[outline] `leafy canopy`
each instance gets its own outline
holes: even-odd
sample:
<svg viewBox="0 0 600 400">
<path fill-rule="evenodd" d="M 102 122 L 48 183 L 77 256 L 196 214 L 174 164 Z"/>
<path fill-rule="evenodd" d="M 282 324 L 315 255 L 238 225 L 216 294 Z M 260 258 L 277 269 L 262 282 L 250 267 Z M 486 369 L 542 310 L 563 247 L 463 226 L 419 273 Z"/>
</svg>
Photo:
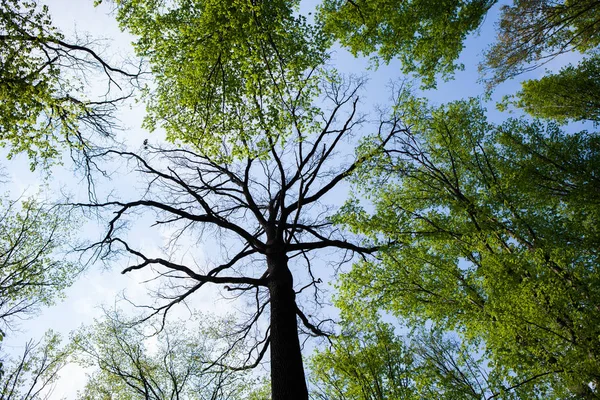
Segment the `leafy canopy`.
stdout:
<svg viewBox="0 0 600 400">
<path fill-rule="evenodd" d="M 135 46 L 138 54 L 148 59 L 155 79 L 155 85 L 146 91 L 148 110 L 146 125 L 150 130 L 159 126 L 165 129 L 169 140 L 192 144 L 206 154 L 223 153 L 223 146 L 227 147 L 229 156 L 236 156 L 267 147 L 269 138 L 278 135 L 286 137 L 297 124 L 299 130 L 310 126 L 314 111 L 311 102 L 317 90 L 318 79 L 314 74 L 327 58 L 328 39 L 319 30 L 309 24 L 304 17 L 295 15 L 299 1 L 256 1 L 180 0 L 167 2 L 159 0 L 118 0 L 118 18 L 123 28 L 138 36 Z M 257 148 L 252 149 L 250 143 L 260 132 Z"/>
<path fill-rule="evenodd" d="M 314 397 L 321 399 L 408 399 L 416 393 L 413 383 L 413 376 L 416 371 L 413 356 L 406 348 L 403 343 L 397 339 L 391 325 L 380 323 L 373 325 L 359 324 L 355 325 L 351 324 L 344 325 L 341 335 L 333 339 L 333 346 L 328 349 L 317 351 L 311 358 L 310 364 L 311 372 L 311 380 L 315 389 Z"/>
<path fill-rule="evenodd" d="M 0 0 L 0 146 L 10 146 L 9 157 L 25 152 L 31 161 L 31 170 L 40 164 L 47 166 L 59 160 L 62 150 L 69 149 L 77 151 L 86 150 L 91 144 L 88 132 L 100 137 L 111 136 L 115 123 L 113 114 L 115 106 L 127 95 L 121 93 L 112 99 L 107 93 L 102 99 L 90 100 L 84 83 L 90 72 L 98 69 L 104 75 L 109 87 L 115 86 L 121 88 L 115 76 L 133 78 L 137 75 L 110 66 L 84 43 L 68 43 L 52 23 L 47 5 L 39 6 L 35 1 L 9 0 Z M 95 74 L 94 79 L 102 81 L 101 75 Z"/>
<path fill-rule="evenodd" d="M 458 331 L 466 342 L 484 344 L 493 371 L 507 382 L 532 378 L 553 383 L 555 391 L 590 392 L 589 382 L 598 382 L 600 351 L 596 338 L 600 335 L 597 305 L 600 301 L 600 276 L 597 268 L 600 233 L 597 222 L 600 212 L 598 195 L 600 143 L 597 135 L 581 132 L 567 136 L 554 124 L 510 120 L 499 126 L 489 124 L 477 100 L 458 101 L 441 107 L 429 107 L 423 100 L 413 99 L 402 106 L 409 129 L 405 137 L 397 142 L 395 149 L 365 168 L 357 178 L 357 186 L 373 204 L 374 212 L 368 212 L 358 200 L 351 200 L 337 217 L 339 222 L 382 243 L 396 243 L 381 252 L 378 262 L 359 262 L 342 280 L 340 291 L 346 313 L 356 313 L 361 303 L 388 311 L 416 325 L 431 321 L 442 329 Z"/>
<path fill-rule="evenodd" d="M 480 27 L 489 11 L 498 1 L 492 0 L 455 0 L 442 2 L 431 0 L 381 0 L 367 1 L 325 0 L 320 7 L 319 16 L 326 31 L 331 34 L 355 55 L 371 55 L 377 53 L 376 61 L 381 60 L 387 63 L 396 58 L 401 61 L 403 73 L 416 73 L 426 87 L 435 87 L 437 77 L 451 78 L 455 70 L 463 68 L 456 62 L 463 49 L 465 39 Z M 554 1 L 546 0 L 516 0 L 511 4 L 502 6 L 500 18 L 497 27 L 497 39 L 487 50 L 480 68 L 486 73 L 485 79 L 490 88 L 521 73 L 534 69 L 560 54 L 575 50 L 582 53 L 597 48 L 600 43 L 599 17 L 600 13 L 598 3 L 593 0 Z"/>
<path fill-rule="evenodd" d="M 538 80 L 528 80 L 522 83 L 522 90 L 516 94 L 515 98 L 507 98 L 501 108 L 511 104 L 522 109 L 534 117 L 552 119 L 564 123 L 571 121 L 591 121 L 595 124 L 600 123 L 600 56 L 596 55 L 585 59 L 577 66 L 570 65 L 562 69 L 557 73 L 547 75 Z"/>
<path fill-rule="evenodd" d="M 489 78 L 488 83 L 492 86 L 517 75 L 537 68 L 558 55 L 571 51 L 576 51 L 583 53 L 597 48 L 600 43 L 600 5 L 595 0 L 569 0 L 563 1 L 541 0 L 516 0 L 513 4 L 503 6 L 498 27 L 498 38 L 485 54 L 485 63 L 481 66 L 484 70 L 489 69 L 493 76 Z"/>
<path fill-rule="evenodd" d="M 4 400 L 36 400 L 48 398 L 48 393 L 52 393 L 53 385 L 59 378 L 59 371 L 68 363 L 70 352 L 68 348 L 60 345 L 60 336 L 49 330 L 39 342 L 30 341 L 26 343 L 23 352 L 17 356 L 10 358 L 6 364 L 4 371 L 0 370 L 0 398 Z"/>
<path fill-rule="evenodd" d="M 253 380 L 246 374 L 220 368 L 212 357 L 216 340 L 210 332 L 211 327 L 205 315 L 201 320 L 197 316 L 186 321 L 174 321 L 162 331 L 148 324 L 141 324 L 133 318 L 125 318 L 121 312 L 106 312 L 103 320 L 98 320 L 91 326 L 81 328 L 72 338 L 71 349 L 75 361 L 81 366 L 94 368 L 89 380 L 78 398 L 82 400 L 103 399 L 107 398 L 124 400 L 137 399 L 169 400 L 174 398 L 190 400 L 213 399 L 245 399 L 252 390 Z M 222 324 L 227 321 L 214 321 Z"/>
<path fill-rule="evenodd" d="M 381 321 L 377 316 L 368 320 L 352 318 L 342 322 L 342 333 L 334 338 L 330 349 L 317 350 L 311 359 L 312 381 L 315 390 L 312 398 L 327 400 L 382 400 L 386 399 L 405 400 L 431 399 L 450 400 L 478 400 L 491 398 L 504 399 L 524 399 L 553 398 L 551 392 L 533 382 L 520 382 L 510 387 L 487 368 L 479 348 L 462 343 L 454 334 L 417 327 L 403 337 L 396 334 L 392 326 Z"/>
<path fill-rule="evenodd" d="M 402 63 L 403 72 L 408 73 L 416 72 L 426 86 L 434 87 L 437 74 L 448 79 L 456 69 L 463 67 L 455 62 L 462 51 L 465 38 L 481 24 L 485 15 L 495 1 L 485 0 L 455 0 L 442 2 L 426 0 L 401 1 L 397 0 L 357 0 L 353 1 L 339 0 L 325 0 L 321 6 L 319 14 L 326 31 L 332 34 L 355 55 L 369 55 L 376 52 L 384 62 L 389 62 L 397 56 Z"/>
<path fill-rule="evenodd" d="M 47 207 L 31 198 L 24 201 L 11 201 L 5 198 L 0 200 L 0 329 L 13 328 L 14 319 L 21 319 L 38 310 L 39 306 L 52 304 L 56 297 L 61 295 L 62 291 L 72 283 L 80 268 L 79 264 L 68 261 L 65 245 L 71 241 L 70 230 L 74 221 L 62 209 Z"/>
<path fill-rule="evenodd" d="M 67 129 L 72 121 L 71 116 L 72 106 L 67 99 L 62 99 L 54 97 L 54 89 L 60 77 L 60 68 L 43 57 L 40 42 L 44 40 L 56 40 L 62 38 L 59 32 L 52 26 L 47 7 L 37 8 L 34 3 L 27 3 L 16 0 L 3 0 L 0 4 L 0 29 L 2 36 L 0 43 L 1 64 L 0 77 L 2 83 L 0 89 L 0 138 L 3 144 L 10 143 L 12 148 L 8 156 L 25 151 L 32 160 L 38 158 L 47 159 L 56 157 L 58 151 L 55 144 L 58 139 L 56 131 L 58 121 L 51 119 L 45 123 L 38 123 L 41 115 L 60 115 L 61 111 L 65 111 L 68 117 L 62 126 Z"/>
</svg>

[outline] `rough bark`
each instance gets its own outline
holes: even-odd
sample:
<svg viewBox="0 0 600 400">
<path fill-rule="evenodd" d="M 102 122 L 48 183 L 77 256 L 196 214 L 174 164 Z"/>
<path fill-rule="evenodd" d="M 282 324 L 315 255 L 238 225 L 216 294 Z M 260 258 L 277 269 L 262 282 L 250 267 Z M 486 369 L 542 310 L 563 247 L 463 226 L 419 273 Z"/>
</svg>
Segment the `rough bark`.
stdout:
<svg viewBox="0 0 600 400">
<path fill-rule="evenodd" d="M 272 400 L 308 400 L 308 393 L 304 371 L 298 334 L 296 311 L 295 292 L 293 286 L 293 278 L 288 266 L 288 259 L 283 250 L 266 256 L 269 270 L 270 314 L 270 340 L 271 374 Z"/>
</svg>

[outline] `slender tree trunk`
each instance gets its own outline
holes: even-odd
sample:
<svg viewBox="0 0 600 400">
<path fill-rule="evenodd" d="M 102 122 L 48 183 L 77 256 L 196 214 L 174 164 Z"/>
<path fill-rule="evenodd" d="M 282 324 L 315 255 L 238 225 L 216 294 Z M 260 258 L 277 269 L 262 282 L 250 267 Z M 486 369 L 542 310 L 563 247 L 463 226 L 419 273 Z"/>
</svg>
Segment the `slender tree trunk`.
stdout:
<svg viewBox="0 0 600 400">
<path fill-rule="evenodd" d="M 282 251 L 274 254 L 267 255 L 267 261 L 269 269 L 270 315 L 270 343 L 272 400 L 308 400 L 308 393 L 304 371 L 298 334 L 296 311 L 295 293 L 293 287 L 293 278 L 288 266 L 287 256 Z"/>
</svg>

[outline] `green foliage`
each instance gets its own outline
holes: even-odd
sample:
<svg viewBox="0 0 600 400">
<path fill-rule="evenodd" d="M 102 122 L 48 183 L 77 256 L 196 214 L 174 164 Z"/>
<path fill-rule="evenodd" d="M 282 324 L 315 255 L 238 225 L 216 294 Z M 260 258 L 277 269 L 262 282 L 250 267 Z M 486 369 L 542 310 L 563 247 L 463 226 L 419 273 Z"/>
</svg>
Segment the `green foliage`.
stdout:
<svg viewBox="0 0 600 400">
<path fill-rule="evenodd" d="M 317 392 L 314 397 L 326 399 L 365 399 L 405 399 L 416 398 L 416 390 L 414 386 L 414 376 L 415 370 L 412 356 L 401 341 L 394 335 L 393 328 L 389 325 L 381 323 L 373 326 L 363 326 L 358 328 L 353 326 L 345 326 L 342 335 L 334 339 L 332 348 L 322 351 L 317 351 L 311 359 L 310 367 L 312 372 L 311 379 L 317 388 Z"/>
<path fill-rule="evenodd" d="M 447 1 L 413 0 L 409 1 L 389 0 L 365 1 L 325 0 L 319 11 L 319 17 L 325 30 L 337 39 L 355 55 L 379 54 L 376 60 L 388 62 L 395 58 L 401 60 L 403 73 L 416 73 L 426 87 L 435 87 L 436 77 L 450 78 L 455 70 L 463 67 L 455 62 L 462 51 L 464 40 L 480 26 L 489 10 L 497 2 L 493 0 Z M 503 6 L 498 27 L 498 38 L 485 53 L 485 59 L 480 67 L 487 75 L 486 80 L 490 88 L 521 73 L 536 68 L 557 55 L 574 50 L 582 53 L 596 48 L 600 44 L 598 3 L 593 0 L 581 1 L 517 0 L 512 4 Z"/>
<path fill-rule="evenodd" d="M 115 75 L 133 78 L 134 75 L 110 66 L 84 43 L 67 43 L 52 22 L 46 5 L 40 6 L 36 1 L 12 0 L 0 0 L 0 146 L 9 147 L 8 158 L 20 153 L 26 153 L 31 162 L 31 170 L 40 164 L 45 167 L 59 161 L 61 149 L 79 151 L 87 149 L 92 143 L 86 135 L 91 132 L 100 137 L 110 136 L 114 127 L 113 111 L 115 106 L 122 98 L 110 98 L 106 93 L 101 100 L 90 101 L 83 84 L 94 69 L 99 69 L 110 85 L 121 89 Z M 95 81 L 103 81 L 102 76 L 94 75 Z"/>
<path fill-rule="evenodd" d="M 138 36 L 135 46 L 138 54 L 149 60 L 156 84 L 146 90 L 148 109 L 146 127 L 154 129 L 158 126 L 165 128 L 169 140 L 191 144 L 206 154 L 222 154 L 227 157 L 235 157 L 252 152 L 260 152 L 268 145 L 268 141 L 286 137 L 296 125 L 302 129 L 311 125 L 314 109 L 311 102 L 317 91 L 318 78 L 314 71 L 326 61 L 327 38 L 300 16 L 295 16 L 299 1 L 256 1 L 180 0 L 169 2 L 158 0 L 118 0 L 118 18 L 123 28 Z"/>
<path fill-rule="evenodd" d="M 340 290 L 346 313 L 357 313 L 361 301 L 374 308 L 380 307 L 415 324 L 432 321 L 442 329 L 458 331 L 466 343 L 483 343 L 493 371 L 508 386 L 527 379 L 535 379 L 540 385 L 551 384 L 556 392 L 592 391 L 588 383 L 598 384 L 600 365 L 599 329 L 600 277 L 597 266 L 600 237 L 597 221 L 600 214 L 599 188 L 600 140 L 586 131 L 566 136 L 556 125 L 512 120 L 496 127 L 486 121 L 483 110 L 475 100 L 456 102 L 436 108 L 414 99 L 397 112 L 406 112 L 408 130 L 393 152 L 381 157 L 375 165 L 366 165 L 356 183 L 376 209 L 368 213 L 356 200 L 348 204 L 337 217 L 338 221 L 384 245 L 379 262 L 361 261 L 343 278 Z"/>
<path fill-rule="evenodd" d="M 145 399 L 164 400 L 175 398 L 192 400 L 211 399 L 246 399 L 253 386 L 253 381 L 247 375 L 220 367 L 221 360 L 211 359 L 215 352 L 215 344 L 207 330 L 205 318 L 174 322 L 160 330 L 131 318 L 126 319 L 119 312 L 106 315 L 104 320 L 95 322 L 93 326 L 82 328 L 74 335 L 71 345 L 75 359 L 80 365 L 95 368 L 83 391 L 79 393 L 78 399 L 87 400 L 109 398 L 123 400 Z"/>
<path fill-rule="evenodd" d="M 528 381 L 511 388 L 486 369 L 486 364 L 476 346 L 469 346 L 459 341 L 454 334 L 444 334 L 438 330 L 415 329 L 404 338 L 395 334 L 392 326 L 375 319 L 372 323 L 344 321 L 342 334 L 334 338 L 330 349 L 317 351 L 311 359 L 312 381 L 315 390 L 312 398 L 332 400 L 382 400 L 386 399 L 405 400 L 430 399 L 449 400 L 479 400 L 493 396 L 498 399 L 522 399 L 553 398 L 551 392 L 542 391 Z"/>
<path fill-rule="evenodd" d="M 600 43 L 600 5 L 595 0 L 568 0 L 559 2 L 547 0 L 516 0 L 513 5 L 506 5 L 502 7 L 497 41 L 489 49 L 485 54 L 485 62 L 482 66 L 483 69 L 490 69 L 493 75 L 488 82 L 492 86 L 519 74 L 536 68 L 557 55 L 573 50 L 583 53 L 598 47 Z"/>
<path fill-rule="evenodd" d="M 4 400 L 38 400 L 47 398 L 47 393 L 51 391 L 53 383 L 58 379 L 58 372 L 68 361 L 70 354 L 68 349 L 60 347 L 60 337 L 55 333 L 50 331 L 45 334 L 43 339 L 37 343 L 30 341 L 26 344 L 23 353 L 9 360 L 5 364 L 6 369 L 0 381 L 0 398 Z"/>
<path fill-rule="evenodd" d="M 64 253 L 70 240 L 70 231 L 73 222 L 67 213 L 57 207 L 49 208 L 32 199 L 21 201 L 11 201 L 5 198 L 0 201 L 0 327 L 10 329 L 13 319 L 21 319 L 34 312 L 42 305 L 51 305 L 66 287 L 70 286 L 80 269 L 79 265 L 69 261 Z"/>
<path fill-rule="evenodd" d="M 373 1 L 361 0 L 350 1 L 342 0 L 325 0 L 320 9 L 320 17 L 326 31 L 332 34 L 355 55 L 367 55 L 377 52 L 383 61 L 388 62 L 397 57 L 402 61 L 403 73 L 417 73 L 426 86 L 434 87 L 436 75 L 440 74 L 445 78 L 449 78 L 456 69 L 463 67 L 454 63 L 463 49 L 463 43 L 468 34 L 478 28 L 490 7 L 496 2 L 492 0 L 455 0 L 442 2 L 425 0 L 402 1 L 398 0 L 377 0 Z"/>
<path fill-rule="evenodd" d="M 57 154 L 55 143 L 58 139 L 56 135 L 56 122 L 49 124 L 45 116 L 58 116 L 65 105 L 69 107 L 67 99 L 55 98 L 54 93 L 60 74 L 60 68 L 43 57 L 41 41 L 62 39 L 62 35 L 52 26 L 46 5 L 40 8 L 33 2 L 23 2 L 19 0 L 2 0 L 0 4 L 0 29 L 2 36 L 0 43 L 0 57 L 2 64 L 0 70 L 0 140 L 5 145 L 10 142 L 11 152 L 9 156 L 25 151 L 35 164 L 38 158 L 45 159 L 55 158 Z M 67 117 L 73 111 L 67 108 Z M 73 121 L 67 120 L 66 127 Z"/>
<path fill-rule="evenodd" d="M 269 379 L 264 379 L 260 380 L 254 389 L 250 391 L 245 400 L 271 400 L 271 389 Z"/>
<path fill-rule="evenodd" d="M 600 123 L 600 56 L 597 55 L 583 60 L 579 65 L 575 66 L 570 65 L 562 69 L 557 74 L 549 74 L 538 80 L 529 80 L 522 83 L 522 90 L 516 95 L 516 99 L 508 97 L 500 107 L 511 104 L 522 109 L 534 117 L 553 119 L 563 123 L 570 121 L 580 121 L 587 120 L 592 121 L 596 124 Z"/>
</svg>

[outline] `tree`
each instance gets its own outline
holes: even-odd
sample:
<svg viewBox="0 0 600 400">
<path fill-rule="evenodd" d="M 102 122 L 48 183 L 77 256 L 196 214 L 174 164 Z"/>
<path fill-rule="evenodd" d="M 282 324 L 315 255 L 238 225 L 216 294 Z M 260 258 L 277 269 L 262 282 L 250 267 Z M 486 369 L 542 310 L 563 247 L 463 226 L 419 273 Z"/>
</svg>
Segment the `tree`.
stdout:
<svg viewBox="0 0 600 400">
<path fill-rule="evenodd" d="M 12 328 L 15 319 L 21 319 L 37 311 L 40 305 L 50 305 L 63 290 L 70 285 L 80 269 L 79 265 L 68 260 L 64 253 L 70 236 L 71 220 L 64 210 L 57 207 L 47 207 L 31 198 L 22 202 L 3 199 L 0 220 L 0 326 L 3 330 Z"/>
<path fill-rule="evenodd" d="M 129 95 L 119 80 L 131 80 L 137 78 L 139 72 L 130 72 L 112 66 L 92 49 L 93 42 L 68 42 L 52 23 L 47 6 L 38 6 L 36 2 L 16 0 L 0 0 L 0 144 L 10 146 L 9 158 L 16 154 L 24 152 L 30 157 L 32 170 L 41 163 L 46 166 L 58 160 L 61 149 L 69 149 L 78 153 L 88 151 L 95 138 L 111 136 L 116 125 L 114 114 L 117 105 Z M 104 75 L 108 92 L 94 101 L 86 87 L 86 81 L 92 77 L 99 83 Z M 119 93 L 112 98 L 109 92 L 116 87 Z M 101 74 L 90 74 L 99 70 Z M 89 137 L 88 132 L 96 136 Z"/>
<path fill-rule="evenodd" d="M 413 365 L 414 361 L 411 354 L 401 341 L 397 339 L 391 326 L 386 324 L 379 324 L 368 326 L 362 324 L 358 326 L 343 326 L 342 334 L 333 339 L 331 348 L 321 351 L 317 351 L 311 358 L 311 380 L 315 389 L 314 398 L 323 399 L 410 399 L 415 395 L 414 378 L 415 369 Z"/>
<path fill-rule="evenodd" d="M 509 97 L 503 106 L 511 104 L 522 109 L 534 117 L 553 119 L 563 123 L 570 121 L 592 121 L 596 124 L 600 122 L 600 99 L 598 93 L 600 93 L 600 56 L 594 56 L 583 60 L 578 66 L 569 65 L 555 74 L 549 74 L 538 80 L 529 80 L 522 83 L 522 90 L 516 94 L 515 99 Z"/>
<path fill-rule="evenodd" d="M 396 335 L 392 326 L 377 320 L 366 323 L 362 320 L 354 322 L 343 321 L 342 334 L 334 338 L 330 348 L 316 352 L 311 359 L 311 380 L 315 389 L 314 398 L 332 400 L 340 399 L 351 400 L 381 400 L 385 399 L 406 400 L 429 398 L 454 400 L 511 399 L 533 399 L 542 398 L 550 399 L 552 394 L 529 382 L 521 382 L 510 387 L 497 380 L 492 371 L 487 371 L 485 359 L 476 356 L 480 351 L 463 343 L 453 334 L 444 334 L 439 331 L 416 327 L 404 338 Z"/>
<path fill-rule="evenodd" d="M 1 351 L 1 345 L 6 332 L 14 329 L 16 320 L 23 319 L 36 313 L 40 306 L 53 304 L 54 300 L 62 294 L 63 290 L 71 284 L 81 268 L 78 264 L 67 259 L 64 253 L 70 237 L 69 232 L 73 221 L 65 211 L 57 207 L 48 207 L 31 198 L 23 201 L 13 201 L 6 197 L 0 200 L 0 372 L 0 377 L 3 373 L 4 355 Z M 36 346 L 30 342 L 27 348 Z"/>
<path fill-rule="evenodd" d="M 225 2 L 214 0 L 175 1 L 167 3 L 161 0 L 117 0 L 119 22 L 124 29 L 139 37 L 135 44 L 138 55 L 149 60 L 155 83 L 155 89 L 147 91 L 146 96 L 148 113 L 145 126 L 151 129 L 163 127 L 169 140 L 193 145 L 207 153 L 219 152 L 222 141 L 232 146 L 231 156 L 243 156 L 248 147 L 245 142 L 254 139 L 258 133 L 268 136 L 272 130 L 277 135 L 290 134 L 297 124 L 304 130 L 314 116 L 310 112 L 319 80 L 315 75 L 315 69 L 322 66 L 327 58 L 328 38 L 308 23 L 304 17 L 295 15 L 300 1 L 256 1 L 238 0 Z M 265 137 L 259 151 L 268 151 L 269 141 Z"/>
<path fill-rule="evenodd" d="M 489 9 L 495 4 L 494 0 L 476 0 L 441 2 L 422 0 L 403 1 L 397 0 L 354 1 L 336 0 L 327 0 L 320 6 L 319 15 L 326 31 L 329 32 L 355 55 L 369 55 L 377 52 L 379 57 L 386 63 L 397 57 L 402 61 L 402 69 L 404 73 L 416 73 L 426 86 L 434 87 L 437 74 L 449 79 L 455 70 L 463 67 L 455 63 L 463 48 L 463 43 L 467 36 L 479 27 Z"/>
<path fill-rule="evenodd" d="M 44 168 L 60 161 L 61 150 L 68 149 L 75 160 L 82 156 L 83 166 L 88 172 L 93 166 L 86 157 L 97 139 L 112 136 L 116 123 L 114 114 L 117 105 L 129 96 L 121 81 L 135 80 L 140 74 L 112 66 L 93 50 L 93 42 L 69 42 L 52 23 L 47 6 L 38 6 L 36 1 L 0 0 L 0 146 L 9 148 L 8 159 L 19 153 L 27 153 L 32 171 L 41 164 Z M 70 217 L 57 207 L 49 207 L 33 199 L 22 201 L 11 201 L 6 198 L 1 201 L 0 231 L 2 235 L 0 242 L 0 343 L 4 337 L 4 330 L 12 328 L 15 319 L 22 318 L 36 311 L 40 305 L 49 305 L 73 281 L 80 267 L 57 254 L 64 249 L 72 227 Z M 88 78 L 100 83 L 103 79 L 107 89 L 101 97 L 93 96 L 88 89 Z M 118 96 L 109 93 L 118 87 Z"/>
<path fill-rule="evenodd" d="M 481 68 L 492 73 L 488 81 L 488 85 L 495 85 L 519 74 L 535 69 L 561 54 L 573 51 L 584 53 L 597 48 L 600 43 L 600 31 L 598 27 L 600 23 L 600 5 L 594 0 L 569 0 L 556 2 L 547 0 L 516 0 L 512 6 L 506 5 L 502 7 L 502 12 L 498 26 L 498 39 L 485 54 L 485 62 Z"/>
<path fill-rule="evenodd" d="M 251 342 L 249 358 L 236 368 L 256 366 L 270 348 L 273 399 L 307 397 L 298 333 L 297 316 L 313 335 L 325 333 L 298 305 L 295 293 L 317 285 L 309 253 L 330 246 L 365 256 L 348 279 L 347 295 L 386 296 L 389 274 L 400 273 L 397 287 L 424 297 L 390 295 L 388 309 L 419 323 L 432 318 L 446 330 L 459 330 L 468 344 L 484 342 L 499 377 L 509 388 L 520 382 L 564 383 L 568 389 L 596 382 L 597 348 L 587 339 L 596 336 L 593 312 L 597 299 L 594 266 L 596 231 L 593 226 L 582 236 L 573 226 L 590 226 L 583 209 L 595 215 L 596 172 L 587 160 L 595 142 L 582 135 L 562 139 L 558 128 L 511 121 L 499 128 L 488 125 L 481 110 L 468 102 L 452 104 L 448 109 L 430 110 L 417 100 L 398 105 L 390 118 L 382 120 L 374 136 L 362 142 L 359 154 L 340 168 L 334 152 L 344 137 L 360 123 L 354 89 L 340 85 L 335 75 L 323 72 L 329 38 L 296 14 L 297 2 L 117 0 L 121 26 L 138 36 L 137 53 L 148 58 L 157 84 L 146 92 L 149 110 L 146 127 L 163 127 L 176 147 L 147 146 L 145 154 L 112 150 L 97 156 L 120 156 L 132 162 L 149 180 L 143 196 L 79 205 L 110 214 L 106 237 L 87 249 L 104 258 L 120 249 L 138 260 L 122 272 L 156 267 L 165 283 L 150 314 L 164 314 L 207 284 L 220 284 L 225 291 L 253 300 L 256 309 L 234 334 L 238 343 Z M 133 245 L 120 228 L 133 212 L 156 211 L 156 226 L 175 227 L 174 242 L 188 233 L 194 240 L 211 227 L 223 237 L 221 259 L 214 265 L 194 268 L 188 261 L 149 254 Z M 423 24 L 425 32 L 450 31 L 451 45 L 428 51 L 432 34 L 418 43 L 421 26 L 414 10 L 437 10 L 438 5 L 409 4 L 406 16 L 411 24 L 405 45 L 420 43 L 416 60 L 427 58 L 431 84 L 438 65 L 449 73 L 466 34 L 477 27 L 491 3 L 454 4 L 449 14 Z M 379 212 L 371 218 L 354 199 L 336 219 L 320 202 L 353 173 L 369 187 Z M 333 226 L 334 222 L 344 224 L 356 233 L 369 235 L 374 245 Z M 523 170 L 542 176 L 540 187 L 533 191 Z M 544 147 L 557 152 L 567 169 L 551 155 L 532 151 Z M 568 159 L 568 148 L 583 148 L 581 159 Z M 386 246 L 378 262 L 365 257 Z M 352 2 L 343 5 L 361 14 L 360 5 Z M 401 33 L 402 27 L 383 24 L 382 28 Z M 332 112 L 320 103 L 320 95 L 330 102 Z M 302 261 L 307 266 L 303 275 L 294 263 Z M 528 163 L 533 156 L 554 162 Z M 321 19 L 326 21 L 337 9 L 326 10 Z M 395 14 L 391 12 L 377 13 L 375 20 Z M 294 281 L 306 279 L 307 285 L 294 287 Z M 269 323 L 262 325 L 262 318 L 269 309 Z M 560 241 L 570 244 L 562 247 L 549 245 Z M 344 107 L 350 108 L 344 117 L 339 114 Z M 384 40 L 376 39 L 372 52 Z M 569 256 L 557 257 L 558 248 Z M 581 358 L 584 365 L 572 367 Z M 520 190 L 506 190 L 512 184 Z"/>
<path fill-rule="evenodd" d="M 298 303 L 297 296 L 322 282 L 311 261 L 313 251 L 329 248 L 348 252 L 340 261 L 349 260 L 352 253 L 369 254 L 378 248 L 361 245 L 359 239 L 335 227 L 329 219 L 330 209 L 325 201 L 363 163 L 386 146 L 401 129 L 398 116 L 383 117 L 375 129 L 379 142 L 359 157 L 335 156 L 342 145 L 364 121 L 358 115 L 358 90 L 361 82 L 342 82 L 330 76 L 322 81 L 323 104 L 332 106 L 320 112 L 308 132 L 296 125 L 295 136 L 283 141 L 288 132 L 269 131 L 263 136 L 257 134 L 255 142 L 246 141 L 248 156 L 238 161 L 230 157 L 230 149 L 224 144 L 220 155 L 216 156 L 187 147 L 159 148 L 148 144 L 145 156 L 130 152 L 108 151 L 104 155 L 122 157 L 136 164 L 136 169 L 149 179 L 142 197 L 129 200 L 112 200 L 78 205 L 109 215 L 108 229 L 103 239 L 87 248 L 100 258 L 120 250 L 134 256 L 139 261 L 124 269 L 123 273 L 156 267 L 165 283 L 149 316 L 167 312 L 205 286 L 220 285 L 226 291 L 247 299 L 255 308 L 237 330 L 228 333 L 238 343 L 252 342 L 248 359 L 234 367 L 239 369 L 256 366 L 270 348 L 272 399 L 306 399 L 308 395 L 304 375 L 298 331 L 297 317 L 309 334 L 323 335 L 322 323 L 314 323 Z M 211 246 L 222 249 L 221 260 L 213 266 L 195 266 L 144 252 L 134 247 L 120 228 L 130 214 L 149 210 L 156 214 L 156 227 L 167 226 L 174 229 L 173 242 L 188 234 L 195 244 L 201 239 L 210 243 L 210 236 L 218 235 Z M 314 302 L 320 302 L 315 288 Z M 265 314 L 269 314 L 268 321 L 262 322 Z M 226 362 L 225 354 L 219 362 Z M 321 127 L 313 134 L 315 126 Z"/>
<path fill-rule="evenodd" d="M 28 341 L 20 357 L 10 360 L 4 374 L 0 374 L 0 400 L 36 400 L 49 399 L 52 392 L 52 386 L 58 378 L 58 373 L 67 362 L 69 355 L 68 349 L 60 348 L 60 337 L 52 332 L 47 332 L 44 338 L 38 342 Z"/>
<path fill-rule="evenodd" d="M 464 40 L 482 24 L 488 12 L 498 2 L 485 0 L 441 2 L 422 0 L 418 1 L 384 0 L 369 1 L 357 0 L 326 0 L 321 7 L 319 14 L 325 28 L 329 32 L 354 54 L 370 55 L 376 53 L 385 63 L 397 57 L 402 63 L 403 73 L 415 72 L 427 87 L 435 86 L 436 76 L 440 74 L 444 78 L 450 78 L 455 70 L 463 66 L 455 63 L 463 48 Z M 480 66 L 489 89 L 496 85 L 521 73 L 537 68 L 558 55 L 571 51 L 585 52 L 597 48 L 600 38 L 598 27 L 598 3 L 592 0 L 580 1 L 515 0 L 512 5 L 504 5 L 497 26 L 498 37 L 485 53 L 485 59 Z"/>
<path fill-rule="evenodd" d="M 402 106 L 404 119 L 411 128 L 406 135 L 398 137 L 392 151 L 361 168 L 356 181 L 363 194 L 373 202 L 374 212 L 368 212 L 357 199 L 349 201 L 335 220 L 373 238 L 397 243 L 379 252 L 379 260 L 359 262 L 342 280 L 341 295 L 349 313 L 356 313 L 363 302 L 366 307 L 381 308 L 418 325 L 430 320 L 443 330 L 456 330 L 467 343 L 483 344 L 492 369 L 510 387 L 516 382 L 535 381 L 540 385 L 550 385 L 558 396 L 569 394 L 589 399 L 597 395 L 600 351 L 594 338 L 598 337 L 598 305 L 600 301 L 597 248 L 600 238 L 596 220 L 599 212 L 598 187 L 599 136 L 585 132 L 566 135 L 555 125 L 512 119 L 497 127 L 486 121 L 483 110 L 475 100 L 455 102 L 438 108 L 430 107 L 422 100 L 414 99 Z"/>
<path fill-rule="evenodd" d="M 245 399 L 252 383 L 248 376 L 220 368 L 215 368 L 210 356 L 214 351 L 216 338 L 210 339 L 208 328 L 201 320 L 207 316 L 196 316 L 192 329 L 189 321 L 173 323 L 158 333 L 153 333 L 152 326 L 141 326 L 117 313 L 106 313 L 103 321 L 97 321 L 93 326 L 80 329 L 74 337 L 71 345 L 74 356 L 80 365 L 95 368 L 79 398 L 88 400 L 109 398 L 114 399 L 145 399 L 156 400 L 183 399 Z M 151 341 L 157 343 L 155 350 L 149 345 Z"/>
<path fill-rule="evenodd" d="M 129 95 L 120 88 L 119 78 L 134 79 L 139 75 L 110 65 L 93 50 L 90 42 L 68 42 L 52 23 L 47 6 L 40 6 L 34 1 L 0 0 L 0 146 L 9 147 L 8 158 L 20 153 L 26 153 L 30 160 L 32 170 L 41 164 L 45 167 L 59 161 L 61 149 L 68 148 L 73 156 L 83 155 L 84 167 L 89 170 L 92 166 L 84 158 L 94 145 L 88 133 L 103 137 L 110 137 L 115 126 L 114 112 L 117 105 Z M 48 207 L 33 199 L 21 201 L 1 200 L 0 231 L 2 235 L 0 242 L 0 343 L 4 337 L 4 330 L 12 328 L 14 320 L 35 312 L 40 305 L 48 305 L 71 283 L 80 268 L 57 254 L 64 248 L 71 222 L 69 216 L 57 207 Z M 108 90 L 100 99 L 92 100 L 84 84 L 94 70 L 100 70 L 102 75 L 94 74 L 97 82 L 104 76 Z M 116 86 L 121 94 L 111 97 L 109 91 Z"/>
</svg>

